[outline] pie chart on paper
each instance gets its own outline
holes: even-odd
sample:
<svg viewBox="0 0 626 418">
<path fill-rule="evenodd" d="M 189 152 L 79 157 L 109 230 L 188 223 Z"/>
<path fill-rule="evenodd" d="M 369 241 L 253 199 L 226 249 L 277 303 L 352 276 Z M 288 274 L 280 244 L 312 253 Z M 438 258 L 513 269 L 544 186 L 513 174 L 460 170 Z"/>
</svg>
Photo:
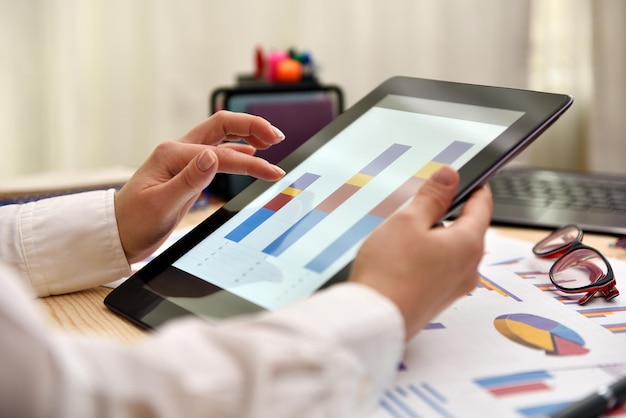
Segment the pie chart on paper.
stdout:
<svg viewBox="0 0 626 418">
<path fill-rule="evenodd" d="M 498 316 L 494 321 L 494 326 L 502 335 L 515 342 L 528 347 L 545 351 L 546 354 L 560 356 L 583 355 L 590 351 L 585 346 L 585 340 L 577 333 L 571 329 L 555 321 L 539 316 L 523 313 L 516 313 Z"/>
</svg>

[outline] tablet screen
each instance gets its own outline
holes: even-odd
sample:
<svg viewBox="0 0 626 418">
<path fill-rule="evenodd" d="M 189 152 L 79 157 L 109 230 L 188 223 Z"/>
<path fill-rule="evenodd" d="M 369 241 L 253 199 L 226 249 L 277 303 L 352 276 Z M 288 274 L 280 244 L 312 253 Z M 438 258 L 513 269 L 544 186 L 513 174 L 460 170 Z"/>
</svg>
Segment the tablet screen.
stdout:
<svg viewBox="0 0 626 418">
<path fill-rule="evenodd" d="M 444 163 L 459 169 L 521 116 L 522 112 L 398 96 L 388 95 L 232 218 L 175 262 L 173 266 L 230 292 L 266 309 L 272 310 L 309 296 L 352 260 L 361 242 L 373 229 L 412 197 L 425 179 Z M 184 297 L 172 301 L 185 305 Z"/>
<path fill-rule="evenodd" d="M 443 164 L 459 169 L 461 180 L 456 205 L 500 166 L 531 141 L 572 103 L 569 96 L 402 78 L 382 85 L 281 162 L 287 174 L 276 183 L 256 182 L 109 295 L 105 301 L 108 307 L 142 326 L 153 327 L 173 317 L 189 314 L 217 318 L 264 310 L 274 310 L 307 297 L 319 289 L 347 278 L 350 264 L 363 240 L 382 222 L 411 199 L 426 179 Z"/>
</svg>

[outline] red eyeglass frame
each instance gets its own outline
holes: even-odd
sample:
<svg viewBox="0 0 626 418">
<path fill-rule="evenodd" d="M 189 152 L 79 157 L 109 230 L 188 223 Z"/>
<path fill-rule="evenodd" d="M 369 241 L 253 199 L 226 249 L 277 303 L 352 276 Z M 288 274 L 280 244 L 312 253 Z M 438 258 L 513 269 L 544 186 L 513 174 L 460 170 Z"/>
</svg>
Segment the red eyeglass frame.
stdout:
<svg viewBox="0 0 626 418">
<path fill-rule="evenodd" d="M 553 285 L 559 290 L 567 294 L 587 293 L 578 300 L 578 305 L 585 305 L 598 291 L 607 300 L 611 300 L 619 295 L 619 291 L 616 287 L 616 280 L 611 266 L 606 257 L 597 250 L 582 243 L 584 233 L 577 225 L 566 225 L 554 231 L 535 245 L 532 250 L 535 255 L 542 258 L 553 259 L 557 259 L 550 269 L 549 273 L 549 277 Z M 572 258 L 577 259 L 582 259 L 585 254 L 593 254 L 602 260 L 605 264 L 607 269 L 606 274 L 593 263 L 588 263 L 584 265 L 596 276 L 595 280 L 592 279 L 590 284 L 581 287 L 573 288 L 564 287 L 555 280 L 555 275 L 560 272 L 563 266 L 568 266 Z M 547 246 L 548 243 L 557 239 L 561 236 L 567 236 L 567 232 L 575 233 L 575 237 L 559 245 Z M 544 245 L 548 248 L 543 249 Z"/>
</svg>

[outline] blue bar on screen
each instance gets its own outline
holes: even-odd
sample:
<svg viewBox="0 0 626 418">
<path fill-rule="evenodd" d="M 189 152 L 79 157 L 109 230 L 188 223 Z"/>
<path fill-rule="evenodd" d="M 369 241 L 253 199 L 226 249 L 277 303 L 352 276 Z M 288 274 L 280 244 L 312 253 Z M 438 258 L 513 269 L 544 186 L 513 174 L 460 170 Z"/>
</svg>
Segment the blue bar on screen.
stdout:
<svg viewBox="0 0 626 418">
<path fill-rule="evenodd" d="M 265 208 L 261 208 L 253 214 L 224 237 L 230 240 L 235 242 L 239 242 L 260 225 L 264 222 L 276 212 Z"/>
<path fill-rule="evenodd" d="M 321 273 L 346 252 L 375 229 L 383 220 L 383 218 L 367 214 L 344 233 L 305 266 L 308 269 Z"/>
<path fill-rule="evenodd" d="M 264 253 L 275 256 L 278 256 L 310 230 L 329 214 L 325 212 L 314 209 L 305 215 L 265 248 L 263 250 Z"/>
</svg>

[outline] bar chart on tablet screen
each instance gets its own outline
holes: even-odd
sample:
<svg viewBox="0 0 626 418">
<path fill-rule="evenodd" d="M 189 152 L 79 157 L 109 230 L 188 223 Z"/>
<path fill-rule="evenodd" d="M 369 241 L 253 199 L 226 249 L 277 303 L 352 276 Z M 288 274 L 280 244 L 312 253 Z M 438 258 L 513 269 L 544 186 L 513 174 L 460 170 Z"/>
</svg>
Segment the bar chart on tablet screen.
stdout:
<svg viewBox="0 0 626 418">
<path fill-rule="evenodd" d="M 286 175 L 283 179 L 263 193 L 176 262 L 174 266 L 268 309 L 274 309 L 310 295 L 353 259 L 360 244 L 379 224 L 411 199 L 424 181 L 442 165 L 461 166 L 475 155 L 505 128 L 501 126 L 405 112 L 399 114 L 388 109 L 375 109 L 363 122 L 351 125 Z M 395 127 L 393 132 L 388 132 L 390 125 Z"/>
<path fill-rule="evenodd" d="M 322 273 L 346 257 L 351 258 L 357 247 L 373 229 L 410 199 L 428 176 L 443 164 L 451 164 L 461 155 L 471 148 L 472 144 L 460 141 L 452 141 L 429 161 L 376 201 L 368 201 L 367 196 L 358 199 L 357 193 L 367 194 L 365 188 L 409 150 L 410 146 L 394 143 L 378 155 L 336 188 L 326 191 L 326 197 L 313 206 L 314 199 L 306 192 L 322 178 L 317 174 L 306 172 L 268 200 L 259 208 L 235 226 L 220 239 L 212 239 L 203 246 L 202 254 L 195 258 L 196 264 L 194 268 L 204 270 L 212 276 L 225 272 L 234 279 L 219 284 L 229 289 L 262 283 L 278 283 L 287 264 L 294 276 L 311 283 L 311 275 Z M 309 291 L 309 286 L 301 286 Z M 277 268 L 279 261 L 282 266 Z"/>
</svg>

